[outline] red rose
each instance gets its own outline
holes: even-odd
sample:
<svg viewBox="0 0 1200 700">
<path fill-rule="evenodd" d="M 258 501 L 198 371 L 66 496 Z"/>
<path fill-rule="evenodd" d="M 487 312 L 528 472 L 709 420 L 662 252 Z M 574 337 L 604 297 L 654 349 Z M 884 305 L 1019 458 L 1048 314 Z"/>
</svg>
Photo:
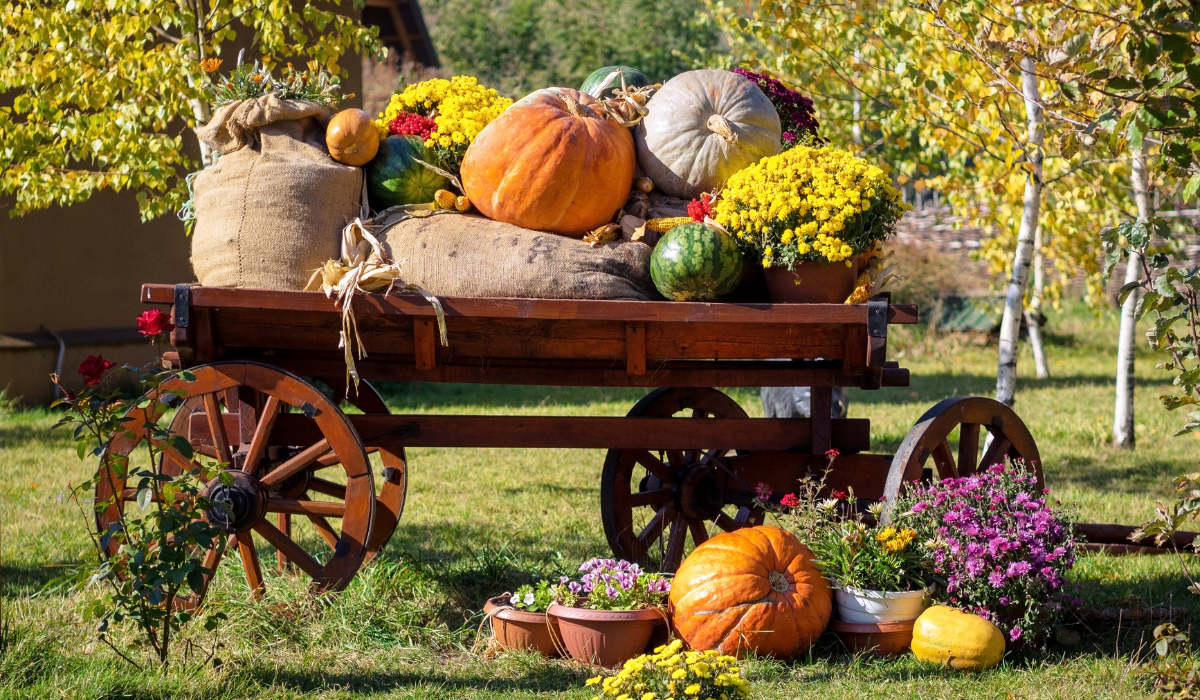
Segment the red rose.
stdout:
<svg viewBox="0 0 1200 700">
<path fill-rule="evenodd" d="M 78 366 L 78 371 L 83 377 L 86 386 L 93 386 L 99 384 L 104 373 L 115 366 L 115 365 L 104 358 L 100 355 L 90 355 Z"/>
<path fill-rule="evenodd" d="M 171 323 L 169 315 L 158 309 L 147 310 L 136 319 L 140 334 L 147 336 L 153 336 L 163 333 L 168 333 L 174 329 L 175 325 Z"/>
</svg>

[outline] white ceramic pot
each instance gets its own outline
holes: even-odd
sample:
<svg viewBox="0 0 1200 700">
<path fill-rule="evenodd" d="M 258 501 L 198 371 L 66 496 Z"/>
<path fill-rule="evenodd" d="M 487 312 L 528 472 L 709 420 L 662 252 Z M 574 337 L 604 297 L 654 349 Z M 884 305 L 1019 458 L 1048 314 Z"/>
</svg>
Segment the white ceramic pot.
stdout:
<svg viewBox="0 0 1200 700">
<path fill-rule="evenodd" d="M 926 590 L 895 592 L 872 591 L 846 587 L 836 589 L 835 596 L 840 619 L 846 622 L 857 623 L 889 623 L 915 620 L 925 608 L 924 601 Z"/>
</svg>

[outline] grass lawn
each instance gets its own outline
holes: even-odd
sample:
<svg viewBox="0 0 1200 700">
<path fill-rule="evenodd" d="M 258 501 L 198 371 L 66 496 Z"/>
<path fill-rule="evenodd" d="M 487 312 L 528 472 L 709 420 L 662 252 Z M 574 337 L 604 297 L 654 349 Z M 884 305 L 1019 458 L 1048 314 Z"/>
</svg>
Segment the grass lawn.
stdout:
<svg viewBox="0 0 1200 700">
<path fill-rule="evenodd" d="M 57 499 L 68 483 L 82 479 L 94 465 L 77 461 L 67 433 L 49 433 L 54 418 L 46 411 L 0 413 L 0 515 L 3 527 L 0 592 L 12 630 L 0 660 L 0 697 L 57 698 L 454 698 L 592 697 L 583 686 L 588 670 L 523 654 L 488 657 L 471 652 L 483 600 L 540 574 L 555 574 L 590 556 L 607 554 L 598 508 L 602 450 L 415 449 L 410 452 L 410 485 L 405 513 L 383 557 L 360 573 L 348 590 L 337 596 L 312 597 L 298 577 L 268 573 L 266 600 L 252 603 L 236 556 L 226 556 L 209 599 L 231 618 L 215 635 L 191 629 L 170 672 L 136 671 L 93 641 L 77 610 L 88 593 L 37 596 L 40 587 L 86 551 L 87 535 L 79 512 Z M 1169 493 L 1171 476 L 1195 469 L 1197 441 L 1170 435 L 1184 417 L 1159 409 L 1156 396 L 1165 389 L 1149 355 L 1139 357 L 1138 450 L 1127 453 L 1110 447 L 1116 319 L 1072 312 L 1054 318 L 1050 330 L 1051 379 L 1021 379 L 1016 408 L 1039 442 L 1051 493 L 1065 503 L 1076 503 L 1083 521 L 1137 524 Z M 754 659 L 745 664 L 758 698 L 1134 698 L 1147 696 L 1149 688 L 1130 663 L 1151 633 L 1152 623 L 1091 622 L 1081 628 L 1082 642 L 1009 661 L 992 673 L 965 675 L 921 665 L 909 657 L 895 661 L 848 657 L 828 636 L 806 658 L 787 663 Z M 919 415 L 943 397 L 992 394 L 996 350 L 945 337 L 932 342 L 913 334 L 893 338 L 891 356 L 913 371 L 911 388 L 852 393 L 851 416 L 872 418 L 873 451 L 892 452 Z M 623 415 L 643 392 L 628 390 L 399 384 L 382 387 L 393 410 L 462 413 Z M 1192 616 L 1200 611 L 1170 558 L 1083 556 L 1074 573 L 1086 609 L 1172 605 Z M 730 392 L 753 415 L 763 414 L 755 391 Z M 1023 375 L 1033 374 L 1027 351 L 1020 360 Z M 221 664 L 196 663 L 214 651 Z"/>
</svg>

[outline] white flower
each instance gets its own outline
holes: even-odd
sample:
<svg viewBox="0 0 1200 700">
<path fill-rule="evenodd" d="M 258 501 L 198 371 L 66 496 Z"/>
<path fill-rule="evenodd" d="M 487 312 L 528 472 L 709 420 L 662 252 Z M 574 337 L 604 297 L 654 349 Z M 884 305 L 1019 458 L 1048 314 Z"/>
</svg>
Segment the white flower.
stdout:
<svg viewBox="0 0 1200 700">
<path fill-rule="evenodd" d="M 513 594 L 509 601 L 511 605 L 515 606 L 520 604 L 520 596 L 517 594 Z"/>
<path fill-rule="evenodd" d="M 822 510 L 828 511 L 832 511 L 836 509 L 839 502 L 837 499 L 825 499 L 819 503 L 818 507 Z"/>
<path fill-rule="evenodd" d="M 525 605 L 532 605 L 535 600 L 535 596 L 533 592 L 527 592 L 524 598 Z"/>
</svg>

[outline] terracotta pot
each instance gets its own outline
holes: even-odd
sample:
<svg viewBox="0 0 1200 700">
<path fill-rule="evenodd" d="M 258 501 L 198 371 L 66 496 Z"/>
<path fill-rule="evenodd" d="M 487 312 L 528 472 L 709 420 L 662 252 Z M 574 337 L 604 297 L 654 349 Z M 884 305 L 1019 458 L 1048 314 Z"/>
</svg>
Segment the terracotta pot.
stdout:
<svg viewBox="0 0 1200 700">
<path fill-rule="evenodd" d="M 557 621 L 549 618 L 546 613 L 538 613 L 515 609 L 502 609 L 492 616 L 492 624 L 497 642 L 505 649 L 516 650 L 528 649 L 540 652 L 548 657 L 559 657 L 558 649 L 562 643 Z M 497 596 L 488 600 L 484 607 L 484 612 L 491 615 L 493 611 L 509 605 L 508 596 Z M 559 646 L 555 646 L 556 637 Z"/>
<path fill-rule="evenodd" d="M 644 652 L 657 624 L 663 623 L 664 612 L 656 609 L 621 611 L 589 610 L 552 604 L 547 614 L 558 622 L 564 645 L 571 658 L 588 663 L 605 667 L 614 667 Z"/>
<path fill-rule="evenodd" d="M 854 265 L 848 266 L 844 262 L 834 263 L 822 263 L 805 261 L 797 264 L 794 268 L 772 267 L 764 270 L 765 281 L 773 303 L 843 303 L 855 289 L 856 271 Z"/>
<path fill-rule="evenodd" d="M 831 622 L 831 628 L 852 653 L 869 650 L 878 655 L 900 655 L 909 649 L 912 641 L 915 621 L 880 623 L 854 623 L 836 620 Z"/>
</svg>

